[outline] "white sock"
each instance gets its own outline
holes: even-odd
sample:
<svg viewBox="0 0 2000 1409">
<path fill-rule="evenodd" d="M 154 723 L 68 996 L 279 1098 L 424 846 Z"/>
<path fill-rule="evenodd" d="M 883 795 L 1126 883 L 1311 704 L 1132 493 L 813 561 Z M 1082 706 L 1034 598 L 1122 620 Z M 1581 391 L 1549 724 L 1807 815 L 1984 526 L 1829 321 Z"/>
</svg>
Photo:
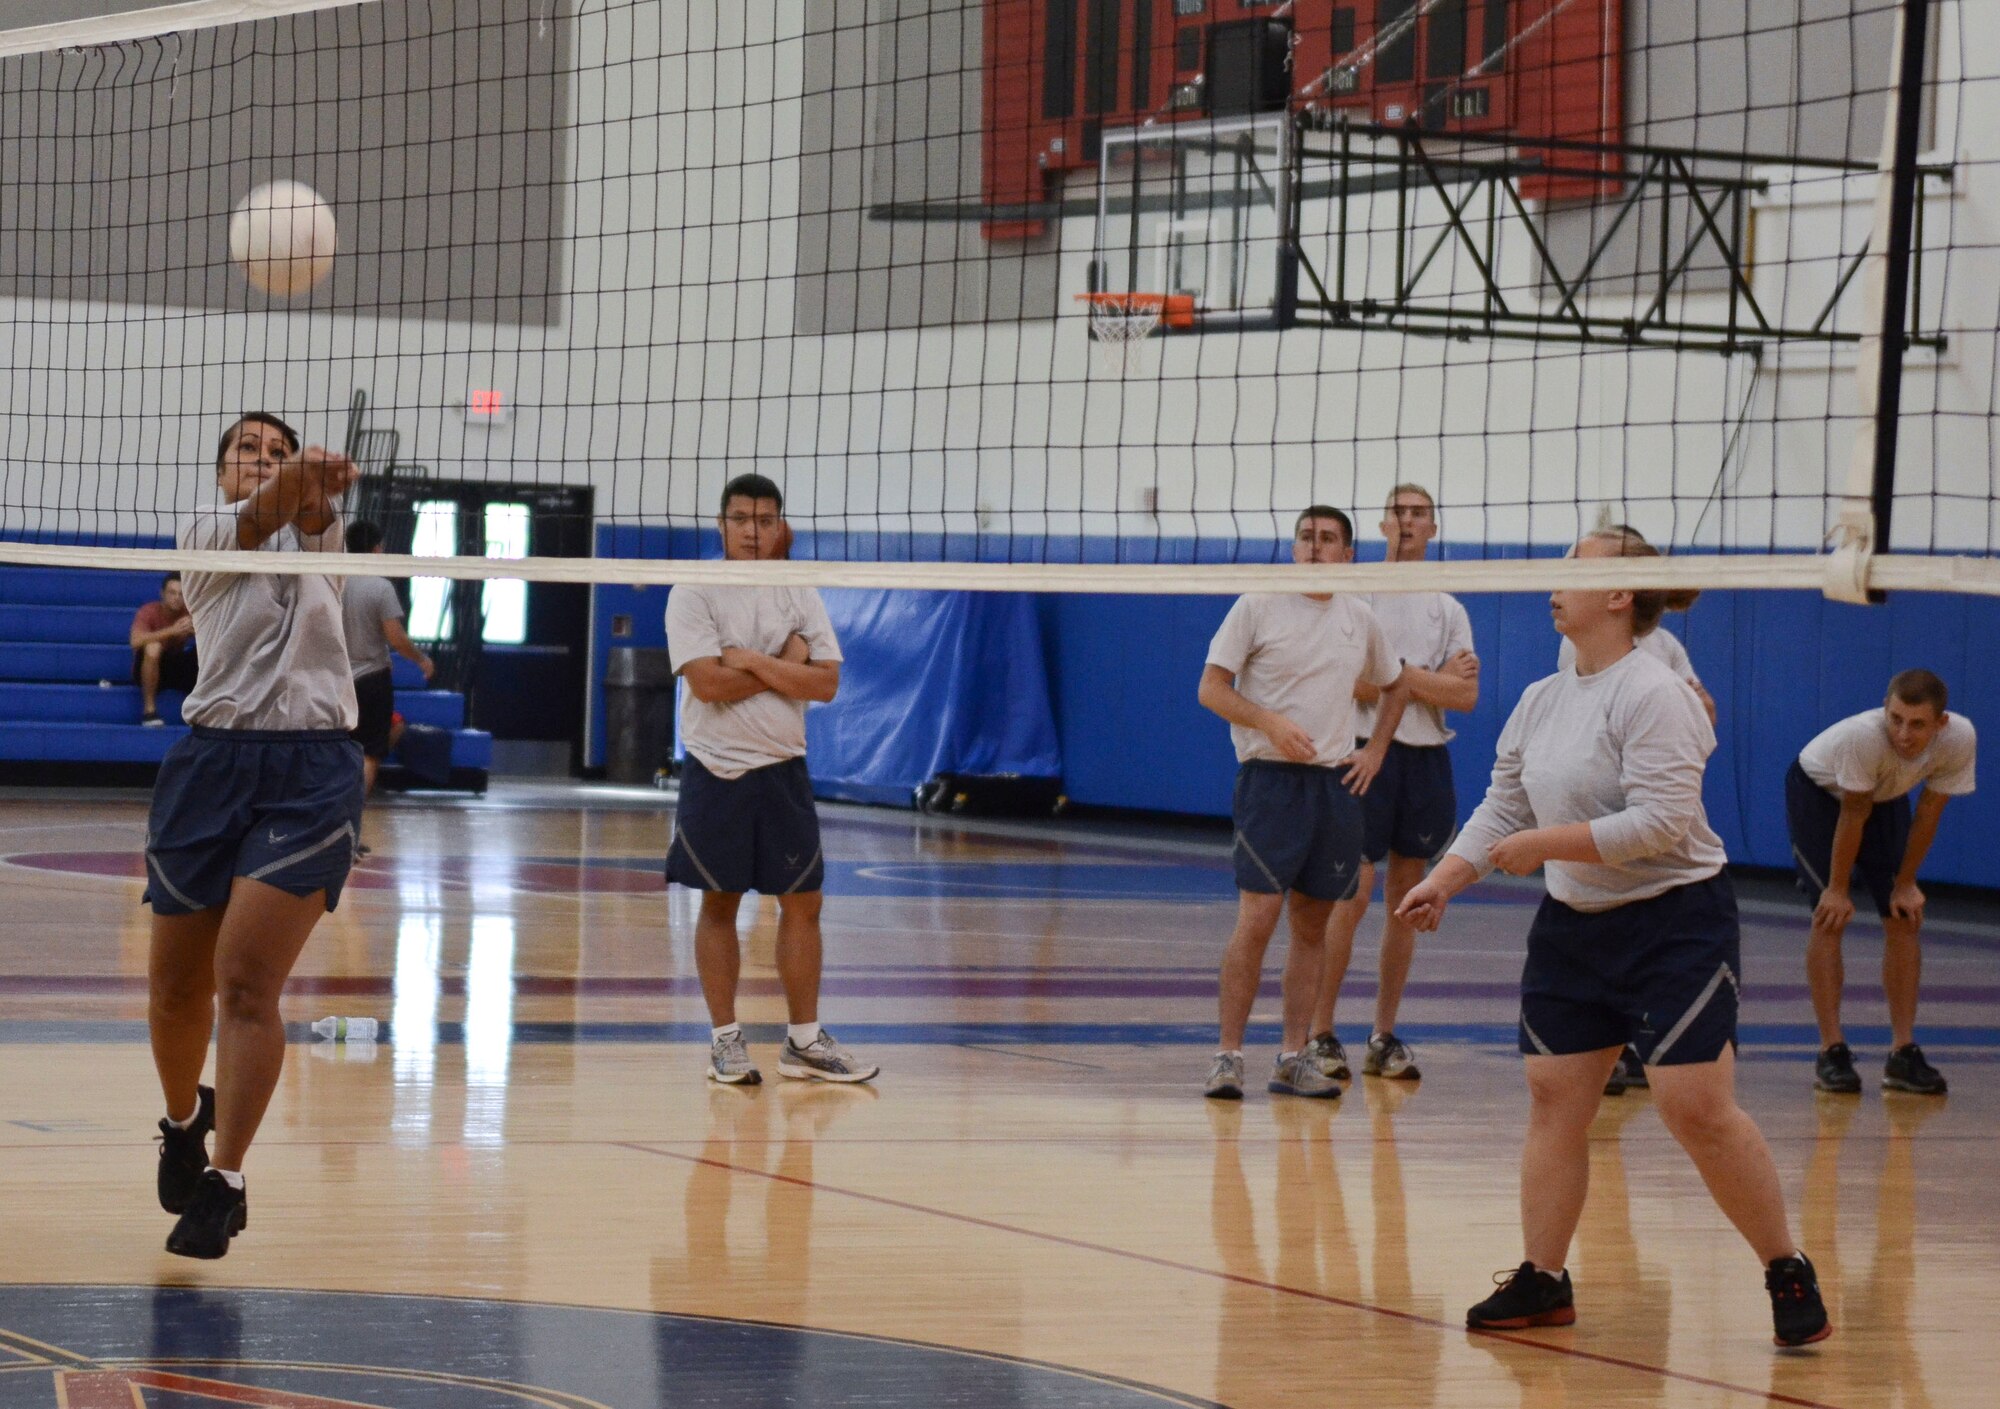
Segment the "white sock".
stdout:
<svg viewBox="0 0 2000 1409">
<path fill-rule="evenodd" d="M 820 1023 L 816 1021 L 788 1024 L 787 1031 L 789 1040 L 795 1048 L 804 1049 L 818 1038 L 823 1030 Z"/>
<path fill-rule="evenodd" d="M 734 1022 L 722 1026 L 711 1028 L 712 1041 L 719 1041 L 723 1039 L 740 1035 L 741 1031 L 740 1023 Z"/>
<path fill-rule="evenodd" d="M 184 1119 L 176 1119 L 169 1115 L 168 1119 L 170 1124 L 183 1131 L 190 1129 L 197 1119 L 200 1112 L 199 1099 L 194 1112 Z"/>
<path fill-rule="evenodd" d="M 1218 1049 L 1217 1056 L 1227 1056 L 1239 1058 L 1243 1058 L 1243 1053 L 1241 1049 Z"/>
<path fill-rule="evenodd" d="M 246 1183 L 244 1175 L 239 1171 L 217 1169 L 213 1166 L 209 1166 L 207 1172 L 215 1172 L 221 1175 L 233 1190 L 241 1191 L 245 1189 Z"/>
</svg>

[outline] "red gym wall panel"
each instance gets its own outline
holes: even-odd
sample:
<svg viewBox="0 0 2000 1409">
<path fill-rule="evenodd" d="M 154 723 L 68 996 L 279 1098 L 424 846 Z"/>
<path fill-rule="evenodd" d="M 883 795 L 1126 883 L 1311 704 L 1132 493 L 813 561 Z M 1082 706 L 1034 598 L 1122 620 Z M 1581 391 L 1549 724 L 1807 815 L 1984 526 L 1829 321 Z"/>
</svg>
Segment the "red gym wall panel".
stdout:
<svg viewBox="0 0 2000 1409">
<path fill-rule="evenodd" d="M 1364 120 L 1441 132 L 1497 132 L 1609 143 L 1622 138 L 1622 0 L 1300 0 L 1288 6 L 1265 0 L 986 0 L 983 193 L 991 215 L 982 228 L 990 239 L 1026 238 L 1041 233 L 1046 222 L 1030 208 L 1049 198 L 1062 173 L 1094 166 L 1104 127 L 1201 118 L 1248 100 L 1265 107 L 1267 73 L 1243 74 L 1290 47 L 1289 108 L 1351 113 Z M 1542 199 L 1603 196 L 1616 187 L 1593 173 L 1616 173 L 1616 158 L 1548 153 L 1555 174 L 1525 181 L 1526 193 Z M 1216 54 L 1225 55 L 1226 73 L 1210 71 Z"/>
</svg>

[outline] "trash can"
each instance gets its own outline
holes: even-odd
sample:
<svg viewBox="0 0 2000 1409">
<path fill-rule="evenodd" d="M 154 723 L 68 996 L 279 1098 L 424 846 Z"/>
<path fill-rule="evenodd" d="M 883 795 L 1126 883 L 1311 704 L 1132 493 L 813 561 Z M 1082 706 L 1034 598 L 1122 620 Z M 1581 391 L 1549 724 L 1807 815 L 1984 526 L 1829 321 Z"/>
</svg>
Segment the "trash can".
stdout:
<svg viewBox="0 0 2000 1409">
<path fill-rule="evenodd" d="M 610 650 L 605 680 L 606 704 L 606 779 L 627 784 L 652 784 L 672 760 L 674 731 L 675 679 L 667 649 L 620 647 Z"/>
</svg>

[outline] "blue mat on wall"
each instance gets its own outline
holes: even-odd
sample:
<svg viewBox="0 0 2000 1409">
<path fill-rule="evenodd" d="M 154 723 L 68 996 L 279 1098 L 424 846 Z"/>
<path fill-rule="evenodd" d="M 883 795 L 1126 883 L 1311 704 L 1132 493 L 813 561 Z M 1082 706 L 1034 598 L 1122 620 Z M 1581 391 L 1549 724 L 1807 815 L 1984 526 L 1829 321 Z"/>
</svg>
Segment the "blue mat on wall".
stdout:
<svg viewBox="0 0 2000 1409">
<path fill-rule="evenodd" d="M 939 772 L 1059 777 L 1062 763 L 1035 599 L 1027 594 L 836 589 L 821 593 L 847 659 L 837 700 L 807 713 L 808 755 L 817 795 L 848 801 L 909 804 L 915 787 Z"/>
</svg>

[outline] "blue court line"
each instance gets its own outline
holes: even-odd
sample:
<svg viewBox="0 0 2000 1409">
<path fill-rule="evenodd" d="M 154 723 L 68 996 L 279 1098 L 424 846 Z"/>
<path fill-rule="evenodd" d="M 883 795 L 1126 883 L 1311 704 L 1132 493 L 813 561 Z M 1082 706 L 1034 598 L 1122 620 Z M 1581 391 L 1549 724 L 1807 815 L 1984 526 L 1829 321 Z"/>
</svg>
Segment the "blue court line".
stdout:
<svg viewBox="0 0 2000 1409">
<path fill-rule="evenodd" d="M 853 1044 L 912 1045 L 1009 1044 L 1062 1045 L 1213 1046 L 1217 1034 L 1210 1023 L 995 1022 L 991 1023 L 841 1023 L 835 1024 L 840 1037 Z M 510 1029 L 512 1045 L 542 1045 L 616 1043 L 647 1044 L 706 1043 L 711 1033 L 706 1022 L 518 1022 Z M 143 1043 L 149 1038 L 143 1021 L 0 1021 L 0 1045 Z M 1398 1034 L 1415 1043 L 1514 1047 L 1518 1034 L 1514 1022 L 1400 1024 Z M 1749 1023 L 1738 1027 L 1738 1040 L 1745 1045 L 1817 1051 L 1817 1029 L 1808 1023 Z M 1925 1046 L 2000 1049 L 2000 1028 L 1968 1025 L 1926 1025 L 1920 1034 Z M 1880 1049 L 1888 1044 L 1891 1030 L 1885 1026 L 1849 1026 L 1849 1043 Z M 463 1045 L 463 1023 L 439 1022 L 430 1046 Z M 1282 1035 L 1277 1023 L 1252 1023 L 1246 1038 L 1255 1045 L 1274 1045 Z M 746 1037 L 757 1042 L 779 1042 L 785 1033 L 780 1024 L 745 1024 Z M 307 1024 L 287 1024 L 288 1041 L 303 1046 L 319 1041 Z M 381 1046 L 393 1045 L 394 1035 L 385 1021 Z"/>
</svg>

